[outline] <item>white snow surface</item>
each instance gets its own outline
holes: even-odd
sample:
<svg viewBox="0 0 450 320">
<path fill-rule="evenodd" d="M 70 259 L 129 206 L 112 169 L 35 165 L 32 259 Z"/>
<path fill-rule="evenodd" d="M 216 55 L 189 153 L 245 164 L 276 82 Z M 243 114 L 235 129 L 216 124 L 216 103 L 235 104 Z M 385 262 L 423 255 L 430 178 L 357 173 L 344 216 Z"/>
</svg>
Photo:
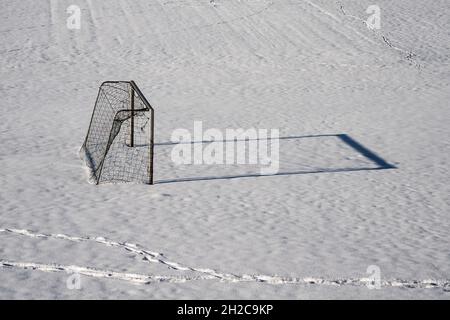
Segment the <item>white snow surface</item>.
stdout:
<svg viewBox="0 0 450 320">
<path fill-rule="evenodd" d="M 0 126 L 0 299 L 168 299 L 194 298 L 201 299 L 304 299 L 308 298 L 349 299 L 448 299 L 450 295 L 450 125 L 450 3 L 446 0 L 377 0 L 382 11 L 381 30 L 369 30 L 364 23 L 371 0 L 279 0 L 107 0 L 34 0 L 12 1 L 0 0 L 0 104 L 3 111 Z M 156 111 L 155 185 L 105 184 L 99 186 L 88 184 L 85 166 L 78 154 L 87 131 L 99 84 L 106 80 L 131 80 L 135 80 Z M 205 128 L 257 128 L 280 129 L 280 174 L 261 178 L 241 166 L 175 166 L 170 159 L 172 130 L 183 127 L 192 130 L 194 121 L 202 121 Z M 69 30 L 66 26 L 67 8 L 74 3 L 81 8 L 81 30 Z M 380 267 L 382 288 L 369 290 L 366 270 L 371 264 Z M 381 164 L 341 137 L 349 137 L 394 168 Z M 66 280 L 74 273 L 80 274 L 81 289 L 69 290 Z"/>
</svg>

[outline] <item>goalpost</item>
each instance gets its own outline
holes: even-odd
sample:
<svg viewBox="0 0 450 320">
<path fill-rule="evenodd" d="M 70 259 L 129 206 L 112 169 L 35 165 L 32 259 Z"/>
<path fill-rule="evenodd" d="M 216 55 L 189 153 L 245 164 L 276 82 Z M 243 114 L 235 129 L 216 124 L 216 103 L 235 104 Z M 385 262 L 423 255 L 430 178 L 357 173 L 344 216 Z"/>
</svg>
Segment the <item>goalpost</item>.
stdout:
<svg viewBox="0 0 450 320">
<path fill-rule="evenodd" d="M 80 152 L 90 171 L 90 180 L 96 184 L 104 182 L 133 182 L 153 184 L 154 132 L 154 110 L 137 86 L 134 81 L 105 81 L 100 87 L 92 115 L 87 135 Z"/>
</svg>

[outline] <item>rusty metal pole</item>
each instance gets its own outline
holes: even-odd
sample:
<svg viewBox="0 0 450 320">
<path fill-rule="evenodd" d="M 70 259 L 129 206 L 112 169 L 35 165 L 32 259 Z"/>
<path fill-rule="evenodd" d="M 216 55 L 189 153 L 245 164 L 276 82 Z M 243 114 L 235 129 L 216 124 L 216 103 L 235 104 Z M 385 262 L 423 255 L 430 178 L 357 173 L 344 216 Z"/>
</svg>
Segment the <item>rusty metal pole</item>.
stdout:
<svg viewBox="0 0 450 320">
<path fill-rule="evenodd" d="M 130 147 L 134 147 L 134 108 L 135 110 L 134 101 L 134 89 L 132 85 L 130 85 L 130 99 L 131 111 L 131 115 L 130 134 Z"/>
<path fill-rule="evenodd" d="M 154 177 L 153 179 L 154 172 L 153 174 L 154 168 L 154 122 L 155 124 L 154 115 L 154 110 L 152 109 L 150 109 L 151 113 L 151 123 L 150 142 L 150 151 L 149 162 L 150 160 L 149 167 L 149 174 L 150 182 L 149 180 L 150 185 L 153 185 L 154 183 Z"/>
</svg>

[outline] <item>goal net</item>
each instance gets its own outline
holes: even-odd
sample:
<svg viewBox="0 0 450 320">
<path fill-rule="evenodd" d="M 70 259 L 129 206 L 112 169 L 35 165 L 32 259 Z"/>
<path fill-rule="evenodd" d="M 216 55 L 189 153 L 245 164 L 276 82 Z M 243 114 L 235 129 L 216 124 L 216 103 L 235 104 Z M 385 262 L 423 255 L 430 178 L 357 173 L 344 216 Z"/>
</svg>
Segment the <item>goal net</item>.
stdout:
<svg viewBox="0 0 450 320">
<path fill-rule="evenodd" d="M 105 182 L 117 183 L 122 182 L 132 182 L 153 184 L 154 113 L 153 109 L 141 92 L 134 81 L 107 81 L 100 86 L 87 135 L 80 152 L 90 170 L 90 180 L 97 184 Z"/>
</svg>

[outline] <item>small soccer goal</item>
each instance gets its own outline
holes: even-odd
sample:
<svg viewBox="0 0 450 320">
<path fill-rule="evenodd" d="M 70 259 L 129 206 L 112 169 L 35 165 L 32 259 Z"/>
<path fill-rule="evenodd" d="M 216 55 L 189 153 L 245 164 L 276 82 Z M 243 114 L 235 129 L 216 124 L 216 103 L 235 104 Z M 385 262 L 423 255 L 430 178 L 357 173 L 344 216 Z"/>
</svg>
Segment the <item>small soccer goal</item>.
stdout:
<svg viewBox="0 0 450 320">
<path fill-rule="evenodd" d="M 154 110 L 148 102 L 134 81 L 106 81 L 100 86 L 89 127 L 88 132 L 80 152 L 90 171 L 90 181 L 96 184 L 107 182 L 113 183 L 130 182 L 153 184 L 154 132 Z"/>
</svg>

